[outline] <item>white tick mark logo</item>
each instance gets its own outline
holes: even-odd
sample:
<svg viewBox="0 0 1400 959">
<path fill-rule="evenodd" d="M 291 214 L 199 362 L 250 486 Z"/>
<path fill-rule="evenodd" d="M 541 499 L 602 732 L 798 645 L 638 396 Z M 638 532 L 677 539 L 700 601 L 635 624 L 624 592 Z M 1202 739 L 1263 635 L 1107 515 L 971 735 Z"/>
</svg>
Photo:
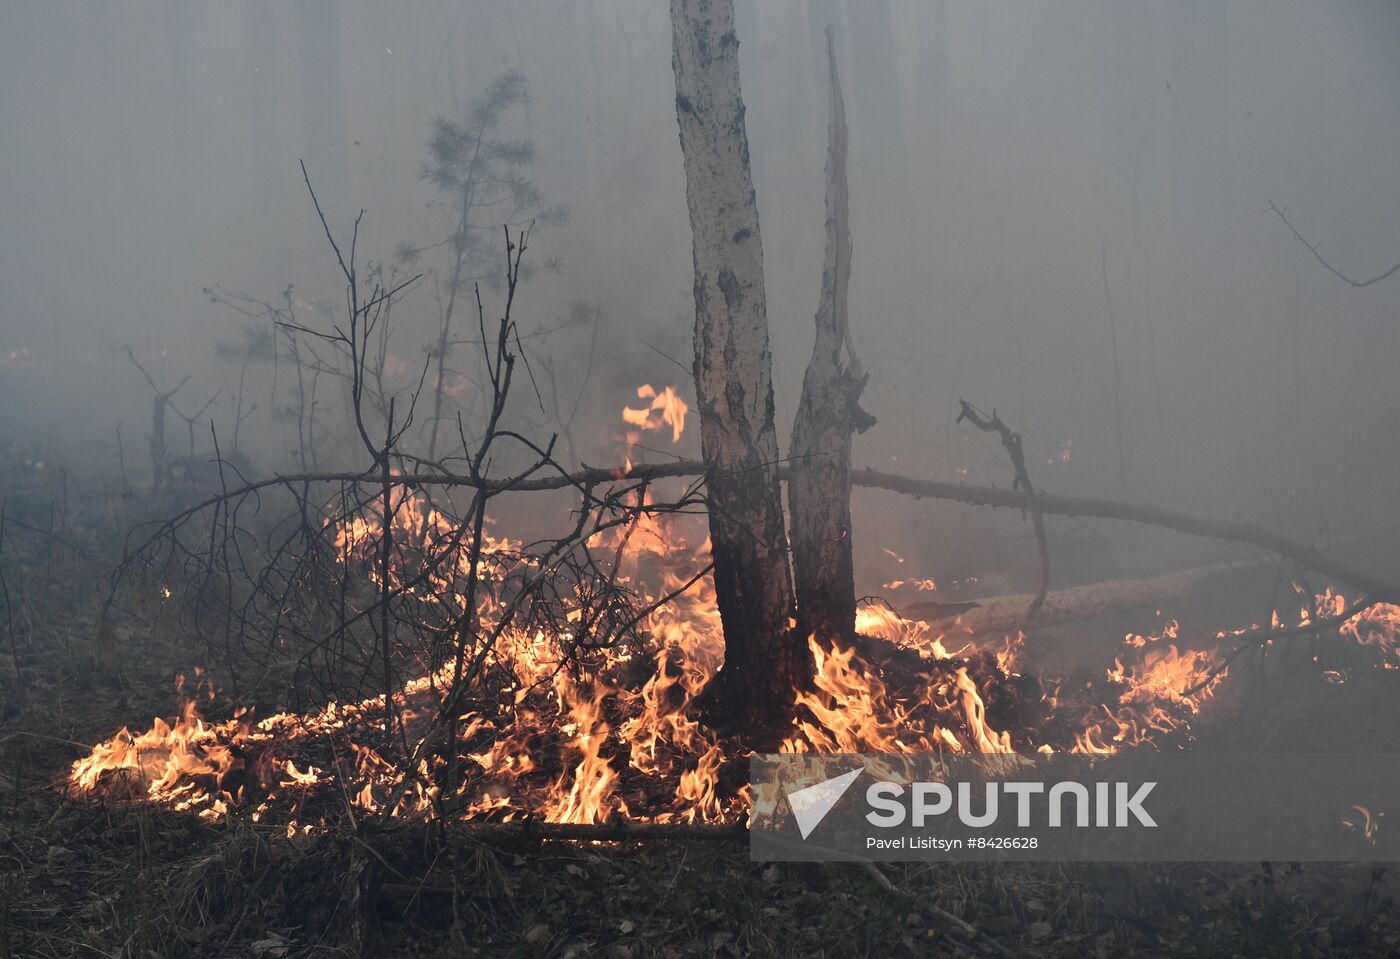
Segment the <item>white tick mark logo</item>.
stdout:
<svg viewBox="0 0 1400 959">
<path fill-rule="evenodd" d="M 818 784 L 794 790 L 787 790 L 787 797 L 802 838 L 806 839 L 836 804 L 863 770 L 857 769 Z"/>
</svg>

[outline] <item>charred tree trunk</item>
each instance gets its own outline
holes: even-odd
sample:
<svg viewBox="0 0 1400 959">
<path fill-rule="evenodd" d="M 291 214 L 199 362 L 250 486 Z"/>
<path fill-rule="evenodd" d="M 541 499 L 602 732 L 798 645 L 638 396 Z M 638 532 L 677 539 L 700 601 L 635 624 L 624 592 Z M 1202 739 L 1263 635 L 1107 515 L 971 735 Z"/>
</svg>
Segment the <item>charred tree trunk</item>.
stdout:
<svg viewBox="0 0 1400 959">
<path fill-rule="evenodd" d="M 694 366 L 707 490 L 716 593 L 725 635 L 725 664 L 705 695 L 706 712 L 713 723 L 759 730 L 776 728 L 792 710 L 794 690 L 810 679 L 810 661 L 803 641 L 792 629 L 793 604 L 780 488 L 761 242 L 741 96 L 732 0 L 672 0 L 673 53 L 678 123 L 686 173 L 688 209 L 692 228 L 696 317 Z"/>
<path fill-rule="evenodd" d="M 855 639 L 855 606 L 850 511 L 850 472 L 852 433 L 865 430 L 875 421 L 857 405 L 866 380 L 855 357 L 848 322 L 847 298 L 852 248 L 848 225 L 847 138 L 844 105 L 835 62 L 832 30 L 827 28 L 827 41 L 830 75 L 829 141 L 826 168 L 826 237 L 820 302 L 815 318 L 816 333 L 814 351 L 805 374 L 800 402 L 793 426 L 788 494 L 799 634 L 827 645 L 839 641 L 846 646 Z M 842 363 L 843 347 L 850 363 Z"/>
</svg>

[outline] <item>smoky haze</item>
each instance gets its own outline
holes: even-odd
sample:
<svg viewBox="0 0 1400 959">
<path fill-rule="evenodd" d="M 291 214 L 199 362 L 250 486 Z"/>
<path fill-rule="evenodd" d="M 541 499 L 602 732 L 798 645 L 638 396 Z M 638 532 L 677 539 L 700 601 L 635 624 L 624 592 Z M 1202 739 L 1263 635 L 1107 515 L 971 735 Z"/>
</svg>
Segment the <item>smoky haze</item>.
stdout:
<svg viewBox="0 0 1400 959">
<path fill-rule="evenodd" d="M 824 26 L 834 25 L 849 118 L 853 265 L 850 308 L 857 350 L 871 376 L 863 404 L 880 423 L 855 441 L 855 463 L 912 475 L 1010 486 L 1011 472 L 995 439 L 954 424 L 960 397 L 997 412 L 1024 435 L 1033 480 L 1051 492 L 1143 501 L 1269 524 L 1311 540 L 1373 532 L 1387 523 L 1400 454 L 1394 422 L 1400 407 L 1400 277 L 1356 290 L 1325 271 L 1268 205 L 1273 200 L 1343 273 L 1368 278 L 1400 261 L 1400 7 L 1390 3 L 957 3 L 928 0 L 737 2 L 742 78 L 765 258 L 779 426 L 785 446 L 811 345 L 822 255 L 826 103 Z M 291 467 L 295 439 L 269 402 L 271 363 L 242 368 L 233 350 L 249 320 L 206 289 L 281 303 L 289 285 L 309 325 L 329 327 L 344 289 L 301 176 L 303 159 L 331 227 L 343 241 L 361 208 L 360 257 L 391 265 L 399 248 L 440 242 L 447 230 L 423 171 L 434 117 L 462 119 L 493 78 L 513 69 L 527 77 L 531 100 L 506 114 L 501 134 L 534 142 L 530 180 L 571 213 L 567 224 L 537 226 L 528 260 L 541 269 L 524 284 L 517 312 L 543 396 L 519 387 L 512 415 L 544 439 L 579 396 L 570 457 L 595 466 L 621 461 L 622 409 L 640 384 L 672 385 L 693 402 L 689 368 L 692 270 L 666 5 L 645 0 L 369 3 L 253 0 L 208 6 L 165 2 L 8 4 L 0 15 L 0 434 L 11 454 L 109 478 L 118 474 L 118 439 L 130 483 L 144 483 L 152 395 L 127 348 L 164 389 L 192 377 L 175 399 L 187 414 L 214 398 L 195 433 L 195 451 L 212 449 L 207 419 L 230 438 L 244 378 L 242 446 L 265 471 Z M 1028 530 L 1013 516 L 995 527 L 959 508 L 887 502 L 861 492 L 855 510 L 863 579 L 878 585 L 901 568 L 876 542 L 945 576 L 1001 565 L 1014 587 L 1030 587 Z M 1059 523 L 1060 581 L 1167 565 L 1175 545 L 1122 539 L 1096 558 L 1100 531 Z M 411 391 L 438 323 L 433 284 L 422 280 L 395 307 L 398 389 Z M 651 434 L 637 460 L 699 453 L 694 426 L 677 445 Z M 171 450 L 188 452 L 185 423 L 171 418 Z M 484 285 L 489 317 L 501 293 Z"/>
</svg>

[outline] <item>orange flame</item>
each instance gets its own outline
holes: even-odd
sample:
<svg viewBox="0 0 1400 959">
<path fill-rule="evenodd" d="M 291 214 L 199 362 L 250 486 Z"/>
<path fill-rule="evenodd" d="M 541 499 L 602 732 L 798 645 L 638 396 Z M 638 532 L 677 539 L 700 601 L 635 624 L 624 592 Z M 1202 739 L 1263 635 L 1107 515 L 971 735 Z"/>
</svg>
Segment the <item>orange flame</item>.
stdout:
<svg viewBox="0 0 1400 959">
<path fill-rule="evenodd" d="M 293 833 L 304 833 L 345 812 L 420 818 L 448 808 L 461 817 L 503 820 L 531 816 L 557 822 L 598 823 L 625 816 L 659 822 L 737 821 L 751 797 L 722 786 L 721 769 L 744 756 L 738 742 L 718 736 L 697 719 L 691 705 L 723 664 L 724 641 L 712 581 L 707 575 L 642 618 L 632 635 L 590 654 L 586 670 L 566 663 L 560 644 L 569 639 L 522 627 L 504 628 L 491 651 L 495 702 L 461 716 L 449 751 L 416 750 L 408 762 L 381 751 L 384 697 L 329 704 L 306 713 L 208 722 L 190 698 L 174 721 L 158 719 L 140 736 L 125 729 L 73 764 L 68 783 L 76 794 L 127 795 L 218 820 L 243 808 L 255 822 L 275 816 Z M 810 688 L 793 692 L 797 714 L 781 748 L 820 760 L 821 753 L 954 751 L 1000 757 L 1015 751 L 1113 752 L 1182 732 L 1226 675 L 1221 650 L 1183 650 L 1178 624 L 1169 620 L 1156 635 L 1128 635 L 1121 654 L 1089 693 L 1034 685 L 1044 722 L 1007 726 L 1002 697 L 1025 686 L 1018 670 L 1022 636 L 980 649 L 872 602 L 857 610 L 860 651 L 808 642 L 814 669 Z M 615 580 L 647 604 L 676 593 L 709 558 L 709 541 L 690 547 L 686 533 L 701 520 L 642 511 L 631 525 L 600 537 L 616 554 Z M 451 545 L 461 530 L 420 491 L 402 490 L 391 501 L 389 524 L 397 541 L 418 543 L 427 555 Z M 497 622 L 505 601 L 498 587 L 530 561 L 517 541 L 485 536 L 477 614 L 485 629 Z M 404 684 L 392 697 L 407 736 L 424 735 L 456 667 L 452 662 Z M 376 503 L 328 532 L 342 559 L 377 584 L 376 545 L 385 523 Z M 1400 607 L 1379 604 L 1348 620 L 1340 632 L 1359 646 L 1375 648 L 1394 666 Z M 396 589 L 421 575 L 423 600 L 464 605 L 461 558 L 432 569 L 405 569 L 398 553 L 389 574 Z M 1318 617 L 1335 617 L 1348 607 L 1330 591 L 1315 599 Z M 677 399 L 643 412 L 677 410 L 673 427 L 678 438 L 685 408 Z M 575 597 L 565 622 L 584 622 L 584 597 Z M 882 669 L 887 657 L 898 657 L 901 669 Z M 449 755 L 461 775 L 445 775 Z"/>
<path fill-rule="evenodd" d="M 649 384 L 644 384 L 636 390 L 638 398 L 651 401 L 648 405 L 640 408 L 624 407 L 622 411 L 623 421 L 645 431 L 654 431 L 670 426 L 672 433 L 672 444 L 680 441 L 689 407 L 675 392 L 673 387 L 667 386 L 659 393 Z"/>
</svg>

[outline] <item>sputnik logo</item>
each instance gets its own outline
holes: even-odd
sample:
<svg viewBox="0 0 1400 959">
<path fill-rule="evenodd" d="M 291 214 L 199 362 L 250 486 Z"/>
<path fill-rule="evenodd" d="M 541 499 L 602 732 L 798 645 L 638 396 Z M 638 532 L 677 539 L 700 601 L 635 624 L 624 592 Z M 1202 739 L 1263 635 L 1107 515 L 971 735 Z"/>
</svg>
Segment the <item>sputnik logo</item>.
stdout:
<svg viewBox="0 0 1400 959">
<path fill-rule="evenodd" d="M 859 776 L 862 770 L 857 769 L 817 784 L 799 789 L 786 789 L 787 798 L 803 840 L 807 839 Z"/>
</svg>

